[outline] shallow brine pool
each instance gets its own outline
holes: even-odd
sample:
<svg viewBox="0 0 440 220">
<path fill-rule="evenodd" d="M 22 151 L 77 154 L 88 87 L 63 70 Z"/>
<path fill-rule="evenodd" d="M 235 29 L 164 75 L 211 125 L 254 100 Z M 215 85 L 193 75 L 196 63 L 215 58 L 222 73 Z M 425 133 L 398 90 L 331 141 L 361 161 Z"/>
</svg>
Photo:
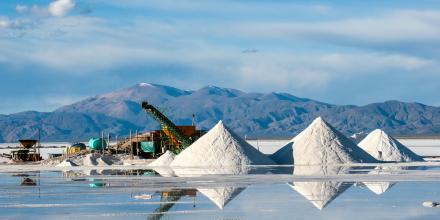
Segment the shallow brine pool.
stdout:
<svg viewBox="0 0 440 220">
<path fill-rule="evenodd" d="M 440 219 L 440 208 L 431 208 L 423 206 L 424 201 L 440 201 L 440 167 L 436 165 L 426 166 L 414 166 L 374 165 L 353 167 L 317 166 L 289 167 L 250 167 L 234 175 L 219 174 L 218 170 L 206 168 L 183 169 L 179 171 L 162 170 L 124 169 L 105 170 L 78 168 L 72 170 L 18 171 L 1 171 L 0 176 L 0 219 L 226 219 L 230 220 L 241 219 L 418 219 Z M 179 177 L 172 176 L 178 171 Z"/>
</svg>

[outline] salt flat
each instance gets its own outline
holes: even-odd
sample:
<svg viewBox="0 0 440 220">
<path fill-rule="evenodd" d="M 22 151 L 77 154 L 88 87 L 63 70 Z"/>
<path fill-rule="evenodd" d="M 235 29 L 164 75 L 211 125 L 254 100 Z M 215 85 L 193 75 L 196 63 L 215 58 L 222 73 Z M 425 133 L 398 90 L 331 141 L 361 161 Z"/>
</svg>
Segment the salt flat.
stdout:
<svg viewBox="0 0 440 220">
<path fill-rule="evenodd" d="M 175 172 L 157 172 L 146 165 L 102 165 L 65 167 L 34 165 L 0 165 L 0 214 L 0 219 L 146 219 L 317 219 L 436 219 L 440 214 L 440 209 L 423 207 L 425 201 L 440 201 L 440 161 L 434 158 L 426 162 L 368 163 L 317 166 L 263 165 L 249 166 L 244 173 L 234 175 L 217 172 L 215 167 L 188 167 L 179 170 L 179 177 L 175 177 Z M 410 139 L 401 141 L 418 154 L 432 156 L 440 156 L 439 140 L 421 140 Z M 247 140 L 258 150 L 266 154 L 274 153 L 289 140 Z M 63 148 L 43 148 L 44 158 L 49 153 L 63 152 Z M 66 143 L 48 143 L 44 145 L 66 146 Z M 10 149 L 1 149 L 2 153 Z"/>
<path fill-rule="evenodd" d="M 409 147 L 413 151 L 418 154 L 424 156 L 440 156 L 440 139 L 398 139 L 401 143 Z M 289 142 L 290 139 L 253 139 L 246 141 L 260 151 L 265 154 L 271 154 L 273 153 Z M 62 148 L 42 148 L 41 151 L 43 158 L 47 158 L 49 153 L 62 153 L 64 149 Z M 12 150 L 6 148 L 9 146 L 17 146 L 17 143 L 0 143 L 0 153 L 8 153 Z M 70 146 L 70 143 L 66 142 L 43 142 L 41 146 Z"/>
<path fill-rule="evenodd" d="M 288 218 L 303 219 L 355 218 L 360 219 L 397 219 L 405 218 L 416 219 L 433 219 L 439 215 L 440 209 L 422 207 L 424 201 L 438 201 L 440 193 L 440 162 L 426 162 L 427 167 L 413 166 L 414 169 L 398 170 L 393 173 L 370 173 L 375 166 L 354 167 L 351 173 L 332 175 L 294 175 L 288 166 L 253 166 L 251 170 L 260 170 L 256 174 L 236 175 L 207 175 L 200 171 L 209 168 L 197 168 L 202 175 L 189 177 L 163 177 L 151 170 L 142 169 L 143 166 L 89 167 L 73 167 L 66 169 L 50 167 L 46 170 L 29 170 L 24 166 L 0 166 L 14 168 L 9 170 L 0 170 L 0 188 L 3 192 L 0 196 L 0 219 L 61 219 L 190 219 L 284 219 Z M 363 182 L 374 183 L 392 182 L 392 187 L 379 195 L 369 189 Z M 306 187 L 322 185 L 344 187 L 345 189 L 329 194 L 326 187 Z M 239 189 L 230 194 L 207 193 L 218 192 L 222 189 Z M 322 199 L 326 201 L 325 205 L 316 207 L 314 199 Z M 303 190 L 298 191 L 290 186 L 301 185 Z M 305 167 L 300 168 L 314 170 L 319 167 Z M 84 172 L 88 169 L 96 169 L 96 172 Z M 313 193 L 313 198 L 303 193 Z M 327 194 L 332 196 L 326 200 Z"/>
</svg>

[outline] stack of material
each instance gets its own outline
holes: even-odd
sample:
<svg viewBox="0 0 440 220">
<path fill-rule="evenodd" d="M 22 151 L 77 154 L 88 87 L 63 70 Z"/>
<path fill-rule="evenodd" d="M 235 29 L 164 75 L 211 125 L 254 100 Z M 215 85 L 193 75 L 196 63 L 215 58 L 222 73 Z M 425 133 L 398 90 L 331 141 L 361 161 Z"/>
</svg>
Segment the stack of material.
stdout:
<svg viewBox="0 0 440 220">
<path fill-rule="evenodd" d="M 214 168 L 218 170 L 222 170 L 228 174 L 239 174 L 247 165 L 275 165 L 275 163 L 244 140 L 227 127 L 221 121 L 207 133 L 175 157 L 174 161 L 171 163 L 171 167 L 175 168 L 182 167 L 193 167 Z"/>
<path fill-rule="evenodd" d="M 295 165 L 307 165 L 330 164 L 361 163 L 373 163 L 378 161 L 375 159 L 338 131 L 320 117 L 312 122 L 308 127 L 297 136 L 295 137 L 294 160 Z"/>
<path fill-rule="evenodd" d="M 172 152 L 170 151 L 166 151 L 165 153 L 156 160 L 148 165 L 150 167 L 162 176 L 167 177 L 171 177 L 175 176 L 175 174 L 173 170 L 169 167 L 170 165 L 173 161 L 176 155 Z"/>
<path fill-rule="evenodd" d="M 103 166 L 118 165 L 122 165 L 123 163 L 122 161 L 115 157 L 111 155 L 104 155 L 93 153 L 94 154 L 89 154 L 85 155 L 82 159 L 83 160 L 78 162 L 84 166 Z"/>
<path fill-rule="evenodd" d="M 69 160 L 64 160 L 59 164 L 55 166 L 58 167 L 71 167 L 76 166 L 78 165 L 73 162 Z"/>
<path fill-rule="evenodd" d="M 165 153 L 153 162 L 148 165 L 148 166 L 155 167 L 161 167 L 170 166 L 170 165 L 173 161 L 176 155 L 172 152 L 170 151 L 166 151 Z"/>
<path fill-rule="evenodd" d="M 275 165 L 275 163 L 244 140 L 227 127 L 220 121 L 216 126 L 186 149 L 176 156 L 171 164 L 174 171 L 178 176 L 195 176 L 229 174 L 247 174 L 249 171 L 249 165 Z M 221 210 L 229 202 L 241 192 L 245 188 L 232 186 L 230 187 L 199 188 L 198 190 L 217 205 Z"/>
<path fill-rule="evenodd" d="M 376 129 L 361 141 L 358 145 L 372 156 L 378 160 L 385 161 L 402 162 L 423 161 L 423 158 L 413 152 L 394 138 L 390 136 L 382 130 Z"/>
</svg>

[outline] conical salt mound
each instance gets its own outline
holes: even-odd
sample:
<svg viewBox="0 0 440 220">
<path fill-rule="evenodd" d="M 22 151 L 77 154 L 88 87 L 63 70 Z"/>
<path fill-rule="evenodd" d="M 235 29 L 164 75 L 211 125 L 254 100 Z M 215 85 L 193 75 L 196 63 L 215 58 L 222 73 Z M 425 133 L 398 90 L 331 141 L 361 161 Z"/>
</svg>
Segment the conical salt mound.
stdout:
<svg viewBox="0 0 440 220">
<path fill-rule="evenodd" d="M 294 159 L 295 165 L 306 165 L 329 164 L 360 163 L 373 163 L 378 161 L 364 151 L 320 117 L 318 117 L 303 131 L 295 138 Z"/>
<path fill-rule="evenodd" d="M 55 166 L 60 167 L 71 167 L 76 166 L 78 165 L 69 160 L 64 160 L 59 164 Z"/>
<path fill-rule="evenodd" d="M 244 140 L 227 127 L 220 121 L 217 125 L 191 145 L 175 157 L 174 161 L 171 164 L 172 167 L 201 167 L 224 168 L 235 170 L 237 168 L 244 167 L 248 165 L 274 165 L 275 163 Z"/>
<path fill-rule="evenodd" d="M 171 177 L 175 176 L 175 174 L 171 167 L 169 167 L 175 157 L 175 155 L 174 153 L 170 151 L 166 151 L 165 153 L 153 162 L 148 165 L 150 167 L 152 167 L 152 169 L 164 177 Z"/>
<path fill-rule="evenodd" d="M 293 147 L 294 143 L 295 142 L 291 141 L 289 142 L 270 156 L 270 158 L 278 164 L 283 165 L 291 165 L 294 163 L 293 152 Z"/>
<path fill-rule="evenodd" d="M 170 151 L 166 151 L 165 153 L 153 162 L 148 165 L 149 166 L 155 167 L 168 166 L 172 163 L 175 157 L 175 155 L 174 153 Z"/>
<path fill-rule="evenodd" d="M 377 129 L 372 132 L 357 145 L 367 152 L 372 156 L 377 159 L 383 161 L 405 162 L 418 161 L 423 161 L 423 158 L 413 152 L 394 138 L 390 136 L 382 130 Z"/>
<path fill-rule="evenodd" d="M 239 194 L 246 188 L 238 187 L 220 187 L 218 188 L 200 189 L 196 189 L 200 192 L 213 202 L 221 209 L 222 209 Z"/>
</svg>

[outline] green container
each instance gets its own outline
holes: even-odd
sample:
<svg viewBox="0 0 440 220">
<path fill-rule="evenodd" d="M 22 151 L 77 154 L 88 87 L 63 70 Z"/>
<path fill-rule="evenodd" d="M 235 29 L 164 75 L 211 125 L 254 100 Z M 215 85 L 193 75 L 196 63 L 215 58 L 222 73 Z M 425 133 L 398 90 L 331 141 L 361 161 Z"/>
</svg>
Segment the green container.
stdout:
<svg viewBox="0 0 440 220">
<path fill-rule="evenodd" d="M 146 142 L 141 142 L 141 148 L 143 152 L 150 153 L 155 153 L 155 149 L 154 142 L 150 141 Z"/>
<path fill-rule="evenodd" d="M 89 141 L 89 148 L 92 150 L 102 150 L 106 148 L 107 146 L 107 145 L 106 141 L 101 138 L 91 138 Z"/>
</svg>

